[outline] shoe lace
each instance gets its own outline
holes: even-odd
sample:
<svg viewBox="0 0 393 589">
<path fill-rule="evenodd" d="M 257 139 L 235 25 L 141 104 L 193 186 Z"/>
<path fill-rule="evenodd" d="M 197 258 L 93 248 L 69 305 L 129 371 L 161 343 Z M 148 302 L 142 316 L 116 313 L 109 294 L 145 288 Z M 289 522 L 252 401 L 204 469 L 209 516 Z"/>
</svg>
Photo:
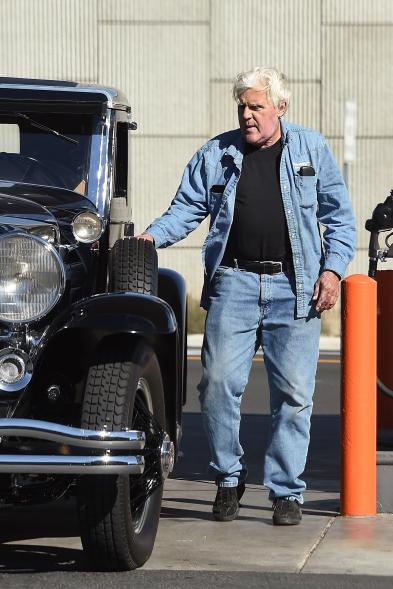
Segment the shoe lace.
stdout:
<svg viewBox="0 0 393 589">
<path fill-rule="evenodd" d="M 283 498 L 278 498 L 274 500 L 273 505 L 273 510 L 276 511 L 277 509 L 281 509 L 290 507 L 291 499 L 287 497 L 281 497 Z"/>
</svg>

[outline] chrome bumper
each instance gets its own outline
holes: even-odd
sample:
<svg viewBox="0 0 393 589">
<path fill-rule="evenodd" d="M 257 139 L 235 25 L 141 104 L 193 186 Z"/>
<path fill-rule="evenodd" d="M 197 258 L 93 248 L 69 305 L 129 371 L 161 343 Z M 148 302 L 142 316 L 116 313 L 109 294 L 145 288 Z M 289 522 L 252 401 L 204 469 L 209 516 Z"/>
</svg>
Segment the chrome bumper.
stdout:
<svg viewBox="0 0 393 589">
<path fill-rule="evenodd" d="M 12 419 L 0 419 L 0 440 L 4 437 L 13 437 L 32 438 L 57 443 L 63 445 L 64 454 L 53 455 L 0 454 L 0 473 L 53 473 L 76 474 L 141 474 L 144 469 L 144 457 L 136 454 L 138 450 L 143 450 L 145 443 L 145 435 L 143 431 L 129 430 L 112 432 L 105 430 L 100 431 L 71 427 L 49 422 L 35 420 L 10 418 Z M 77 447 L 100 453 L 100 455 L 74 455 L 70 453 L 72 447 Z M 124 451 L 125 455 L 110 455 L 111 450 Z"/>
</svg>

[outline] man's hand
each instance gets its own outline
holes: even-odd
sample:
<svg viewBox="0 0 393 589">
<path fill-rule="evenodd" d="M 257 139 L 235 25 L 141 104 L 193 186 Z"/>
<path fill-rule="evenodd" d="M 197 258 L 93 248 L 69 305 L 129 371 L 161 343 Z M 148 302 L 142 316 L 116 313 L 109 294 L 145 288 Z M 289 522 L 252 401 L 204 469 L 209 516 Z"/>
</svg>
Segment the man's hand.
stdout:
<svg viewBox="0 0 393 589">
<path fill-rule="evenodd" d="M 134 237 L 138 238 L 136 239 L 141 239 L 149 241 L 153 243 L 154 245 L 154 237 L 147 233 L 143 233 Z"/>
<path fill-rule="evenodd" d="M 315 307 L 318 312 L 331 309 L 336 303 L 339 293 L 339 288 L 340 278 L 333 272 L 328 270 L 323 272 L 315 284 L 313 296 L 312 300 L 316 303 Z"/>
</svg>

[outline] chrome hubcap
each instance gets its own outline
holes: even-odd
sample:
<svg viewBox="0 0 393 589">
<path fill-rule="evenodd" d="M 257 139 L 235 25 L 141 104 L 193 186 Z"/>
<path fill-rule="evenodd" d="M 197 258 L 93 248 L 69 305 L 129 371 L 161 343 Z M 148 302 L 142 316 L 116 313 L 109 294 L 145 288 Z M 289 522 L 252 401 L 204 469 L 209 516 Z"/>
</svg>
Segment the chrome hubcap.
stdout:
<svg viewBox="0 0 393 589">
<path fill-rule="evenodd" d="M 161 445 L 161 471 L 163 479 L 166 479 L 172 471 L 174 466 L 175 458 L 175 452 L 174 443 L 170 439 L 168 434 L 165 434 L 163 441 Z"/>
</svg>

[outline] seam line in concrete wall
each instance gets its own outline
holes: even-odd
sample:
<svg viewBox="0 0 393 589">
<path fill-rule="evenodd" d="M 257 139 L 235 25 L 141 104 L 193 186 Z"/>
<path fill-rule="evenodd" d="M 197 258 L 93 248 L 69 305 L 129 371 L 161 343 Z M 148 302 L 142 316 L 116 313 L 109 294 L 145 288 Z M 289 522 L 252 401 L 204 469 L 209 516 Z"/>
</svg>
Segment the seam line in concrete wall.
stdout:
<svg viewBox="0 0 393 589">
<path fill-rule="evenodd" d="M 99 49 L 100 45 L 99 32 L 99 21 L 98 17 L 99 11 L 99 6 L 98 4 L 99 0 L 96 0 L 96 31 L 96 38 L 97 42 L 96 47 L 96 53 L 95 57 L 96 63 L 96 69 L 97 79 L 96 83 L 99 84 L 100 74 L 100 68 L 99 53 L 100 53 Z"/>
<path fill-rule="evenodd" d="M 384 140 L 393 139 L 393 135 L 380 135 L 376 136 L 370 135 L 356 135 L 356 139 L 359 140 Z M 343 135 L 331 135 L 325 134 L 325 137 L 329 139 L 337 140 L 341 140 L 344 138 Z"/>
<path fill-rule="evenodd" d="M 213 125 L 212 99 L 212 23 L 212 0 L 210 0 L 209 3 L 209 46 L 208 50 L 209 54 L 209 131 L 211 132 Z"/>
<path fill-rule="evenodd" d="M 89 77 L 77 78 L 73 77 L 73 80 L 71 81 L 76 82 L 82 84 L 97 84 L 99 83 L 97 78 L 87 78 Z"/>
<path fill-rule="evenodd" d="M 289 78 L 289 82 L 290 84 L 295 83 L 312 83 L 321 84 L 323 80 L 319 79 L 293 79 Z M 212 78 L 210 83 L 231 83 L 233 82 L 233 78 Z"/>
<path fill-rule="evenodd" d="M 133 135 L 132 140 L 140 138 L 157 139 L 199 139 L 203 140 L 210 139 L 210 135 L 198 135 L 166 134 L 143 134 L 141 133 L 137 135 Z"/>
<path fill-rule="evenodd" d="M 320 80 L 319 108 L 319 125 L 318 127 L 319 131 L 322 131 L 323 119 L 323 55 L 324 43 L 323 18 L 323 0 L 320 0 L 320 13 L 321 17 L 320 32 L 319 40 L 320 58 L 319 71 L 321 79 Z"/>
<path fill-rule="evenodd" d="M 205 26 L 210 25 L 209 21 L 184 21 L 164 20 L 160 21 L 138 20 L 130 20 L 124 19 L 122 20 L 98 20 L 99 25 L 130 25 L 137 26 L 141 25 L 150 26 L 175 25 L 182 26 L 195 26 L 193 25 L 201 26 L 201 25 Z"/>
<path fill-rule="evenodd" d="M 323 21 L 322 26 L 329 27 L 339 27 L 346 28 L 351 27 L 356 28 L 360 27 L 361 28 L 365 28 L 386 27 L 391 27 L 393 26 L 393 22 L 391 23 L 358 23 L 354 22 L 346 23 L 332 23 L 324 22 Z"/>
</svg>

